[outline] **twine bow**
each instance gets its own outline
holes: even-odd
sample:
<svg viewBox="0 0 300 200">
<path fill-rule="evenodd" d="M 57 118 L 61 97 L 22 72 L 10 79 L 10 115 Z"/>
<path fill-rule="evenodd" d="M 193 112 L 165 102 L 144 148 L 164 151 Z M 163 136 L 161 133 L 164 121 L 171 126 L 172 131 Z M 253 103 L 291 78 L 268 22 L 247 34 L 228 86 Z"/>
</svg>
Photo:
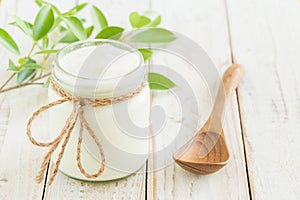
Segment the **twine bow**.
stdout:
<svg viewBox="0 0 300 200">
<path fill-rule="evenodd" d="M 94 98 L 96 99 L 77 97 L 73 97 L 72 95 L 61 89 L 57 86 L 53 78 L 51 76 L 51 84 L 52 88 L 62 99 L 53 102 L 43 106 L 33 113 L 28 121 L 27 126 L 27 133 L 28 137 L 32 144 L 41 147 L 50 147 L 50 148 L 46 155 L 45 155 L 38 174 L 35 179 L 36 183 L 41 183 L 44 177 L 44 175 L 50 161 L 52 155 L 62 141 L 61 150 L 59 153 L 50 177 L 48 181 L 48 185 L 51 185 L 56 175 L 67 144 L 69 140 L 76 123 L 79 121 L 80 127 L 78 136 L 77 149 L 76 155 L 77 165 L 80 171 L 85 177 L 90 178 L 96 178 L 100 176 L 104 170 L 105 166 L 105 157 L 103 149 L 101 143 L 85 118 L 85 114 L 84 107 L 88 105 L 94 107 L 105 106 L 118 103 L 132 98 L 138 95 L 142 91 L 145 86 L 145 81 L 142 85 L 132 92 L 118 97 L 104 98 Z M 65 103 L 66 102 L 73 102 L 73 108 L 71 113 L 67 119 L 65 124 L 59 135 L 51 142 L 40 142 L 34 139 L 32 135 L 31 128 L 33 121 L 43 112 L 55 106 Z M 81 151 L 83 132 L 85 128 L 94 141 L 97 145 L 99 152 L 101 156 L 101 164 L 97 172 L 93 174 L 89 174 L 83 167 L 81 161 Z"/>
</svg>

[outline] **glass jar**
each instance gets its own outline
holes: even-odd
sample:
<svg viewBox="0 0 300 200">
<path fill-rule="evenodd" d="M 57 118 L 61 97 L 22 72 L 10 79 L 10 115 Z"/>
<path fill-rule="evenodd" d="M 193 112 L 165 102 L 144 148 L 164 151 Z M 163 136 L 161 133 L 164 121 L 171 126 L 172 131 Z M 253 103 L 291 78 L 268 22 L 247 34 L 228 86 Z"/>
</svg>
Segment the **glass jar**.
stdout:
<svg viewBox="0 0 300 200">
<path fill-rule="evenodd" d="M 150 98 L 149 88 L 147 84 L 147 68 L 143 63 L 143 58 L 139 52 L 128 45 L 124 43 L 112 40 L 92 40 L 74 43 L 64 48 L 57 54 L 53 69 L 53 79 L 59 88 L 71 94 L 75 97 L 88 98 L 110 98 L 128 94 L 144 84 L 146 85 L 139 94 L 131 98 L 115 104 L 97 107 L 93 107 L 88 105 L 84 106 L 85 118 L 101 143 L 105 157 L 105 167 L 103 172 L 98 178 L 87 178 L 82 174 L 77 166 L 76 156 L 79 125 L 77 122 L 66 147 L 64 155 L 59 166 L 59 170 L 65 174 L 76 179 L 92 181 L 105 181 L 117 179 L 125 177 L 137 171 L 145 164 L 148 154 Z M 85 130 L 84 132 L 81 153 L 81 162 L 85 170 L 91 174 L 96 172 L 99 168 L 101 164 L 101 156 L 94 141 Z M 52 139 L 58 136 L 73 108 L 73 103 L 69 101 L 50 110 L 50 131 Z M 49 101 L 52 102 L 62 98 L 49 87 Z M 57 148 L 52 157 L 52 161 L 56 161 L 61 148 Z"/>
</svg>

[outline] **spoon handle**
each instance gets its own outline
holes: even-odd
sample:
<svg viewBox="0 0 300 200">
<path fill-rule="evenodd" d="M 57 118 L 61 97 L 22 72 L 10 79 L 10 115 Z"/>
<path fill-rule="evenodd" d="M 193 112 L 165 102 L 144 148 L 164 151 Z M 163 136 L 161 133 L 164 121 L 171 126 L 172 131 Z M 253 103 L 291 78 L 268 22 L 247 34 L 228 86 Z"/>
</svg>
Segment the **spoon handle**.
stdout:
<svg viewBox="0 0 300 200">
<path fill-rule="evenodd" d="M 226 70 L 224 74 L 222 79 L 222 83 L 220 85 L 218 92 L 210 119 L 211 120 L 210 124 L 214 126 L 212 127 L 218 126 L 216 127 L 221 126 L 221 121 L 224 108 L 224 107 L 226 103 L 230 98 L 245 74 L 245 71 L 242 65 L 238 64 L 233 64 Z"/>
<path fill-rule="evenodd" d="M 238 64 L 234 64 L 230 66 L 225 72 L 222 79 L 223 85 L 220 86 L 220 90 L 225 90 L 225 101 L 228 101 L 232 95 L 235 89 L 237 88 L 245 73 L 244 67 L 242 65 Z"/>
</svg>

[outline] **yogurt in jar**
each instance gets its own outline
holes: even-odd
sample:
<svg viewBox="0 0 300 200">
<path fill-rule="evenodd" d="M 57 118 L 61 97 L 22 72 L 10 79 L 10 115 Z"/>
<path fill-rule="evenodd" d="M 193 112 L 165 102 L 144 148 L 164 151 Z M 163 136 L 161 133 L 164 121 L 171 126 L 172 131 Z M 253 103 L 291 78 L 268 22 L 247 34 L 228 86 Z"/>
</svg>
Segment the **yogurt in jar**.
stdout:
<svg viewBox="0 0 300 200">
<path fill-rule="evenodd" d="M 150 94 L 148 84 L 137 96 L 119 103 L 111 105 L 99 107 L 85 106 L 84 109 L 86 119 L 96 134 L 103 147 L 105 158 L 105 168 L 102 174 L 98 177 L 94 179 L 86 178 L 80 171 L 77 166 L 76 156 L 79 125 L 77 123 L 72 133 L 59 167 L 60 171 L 73 178 L 92 181 L 104 181 L 117 179 L 125 177 L 137 171 L 144 165 L 148 155 L 149 131 Z M 57 85 L 62 89 L 78 97 L 91 98 L 117 97 L 129 93 L 133 91 L 144 83 L 147 72 L 146 67 L 142 65 L 142 58 L 139 52 L 124 43 L 110 40 L 95 40 L 75 43 L 65 48 L 58 53 L 53 70 L 53 77 Z M 101 165 L 101 158 L 96 145 L 87 132 L 84 132 L 81 154 L 81 161 L 84 168 L 90 174 L 95 173 Z M 72 103 L 68 102 L 58 106 L 50 111 L 50 129 L 51 137 L 55 138 L 60 132 L 72 110 Z M 50 88 L 49 91 L 49 101 L 51 102 L 62 98 Z M 51 158 L 55 161 L 61 148 L 58 147 Z"/>
</svg>

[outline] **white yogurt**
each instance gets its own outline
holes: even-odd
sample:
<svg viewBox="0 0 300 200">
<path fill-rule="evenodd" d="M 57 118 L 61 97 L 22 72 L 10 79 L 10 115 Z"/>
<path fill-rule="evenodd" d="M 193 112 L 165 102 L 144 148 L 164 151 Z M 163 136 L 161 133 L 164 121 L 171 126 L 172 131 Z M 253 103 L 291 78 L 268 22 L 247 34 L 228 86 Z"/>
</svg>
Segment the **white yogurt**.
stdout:
<svg viewBox="0 0 300 200">
<path fill-rule="evenodd" d="M 137 52 L 129 52 L 111 45 L 109 44 L 104 44 L 100 46 L 84 47 L 72 52 L 63 57 L 61 61 L 61 66 L 69 73 L 90 79 L 98 79 L 100 74 L 102 79 L 108 79 L 113 78 L 124 75 L 129 72 L 135 69 L 139 66 L 140 62 L 140 58 L 135 53 Z"/>
<path fill-rule="evenodd" d="M 79 125 L 77 124 L 72 134 L 59 168 L 64 173 L 70 176 L 78 179 L 94 181 L 103 181 L 121 178 L 129 175 L 135 172 L 144 165 L 148 154 L 148 148 L 150 97 L 150 93 L 147 85 L 141 93 L 129 100 L 114 105 L 94 108 L 90 106 L 85 106 L 85 116 L 91 127 L 97 135 L 100 140 L 103 147 L 106 161 L 104 172 L 97 179 L 90 179 L 81 174 L 77 166 L 76 153 Z M 63 89 L 78 96 L 87 97 L 110 97 L 125 94 L 139 87 L 144 80 L 145 69 L 140 65 L 141 59 L 141 55 L 136 52 L 129 52 L 130 48 L 121 43 L 112 41 L 106 41 L 102 45 L 100 41 L 93 41 L 85 43 L 77 44 L 62 50 L 69 53 L 59 53 L 53 73 L 56 83 Z M 86 171 L 91 174 L 97 171 L 101 163 L 101 158 L 96 145 L 90 137 L 87 132 L 84 132 L 83 143 L 83 147 L 81 152 L 82 164 Z M 54 139 L 60 132 L 72 110 L 72 104 L 68 102 L 55 108 L 50 111 L 51 133 Z M 49 98 L 51 102 L 61 98 L 51 89 L 49 91 Z M 58 147 L 53 156 L 53 160 L 55 161 L 60 150 Z M 75 45 L 76 50 L 68 52 Z M 82 48 L 82 44 L 86 46 Z"/>
</svg>

